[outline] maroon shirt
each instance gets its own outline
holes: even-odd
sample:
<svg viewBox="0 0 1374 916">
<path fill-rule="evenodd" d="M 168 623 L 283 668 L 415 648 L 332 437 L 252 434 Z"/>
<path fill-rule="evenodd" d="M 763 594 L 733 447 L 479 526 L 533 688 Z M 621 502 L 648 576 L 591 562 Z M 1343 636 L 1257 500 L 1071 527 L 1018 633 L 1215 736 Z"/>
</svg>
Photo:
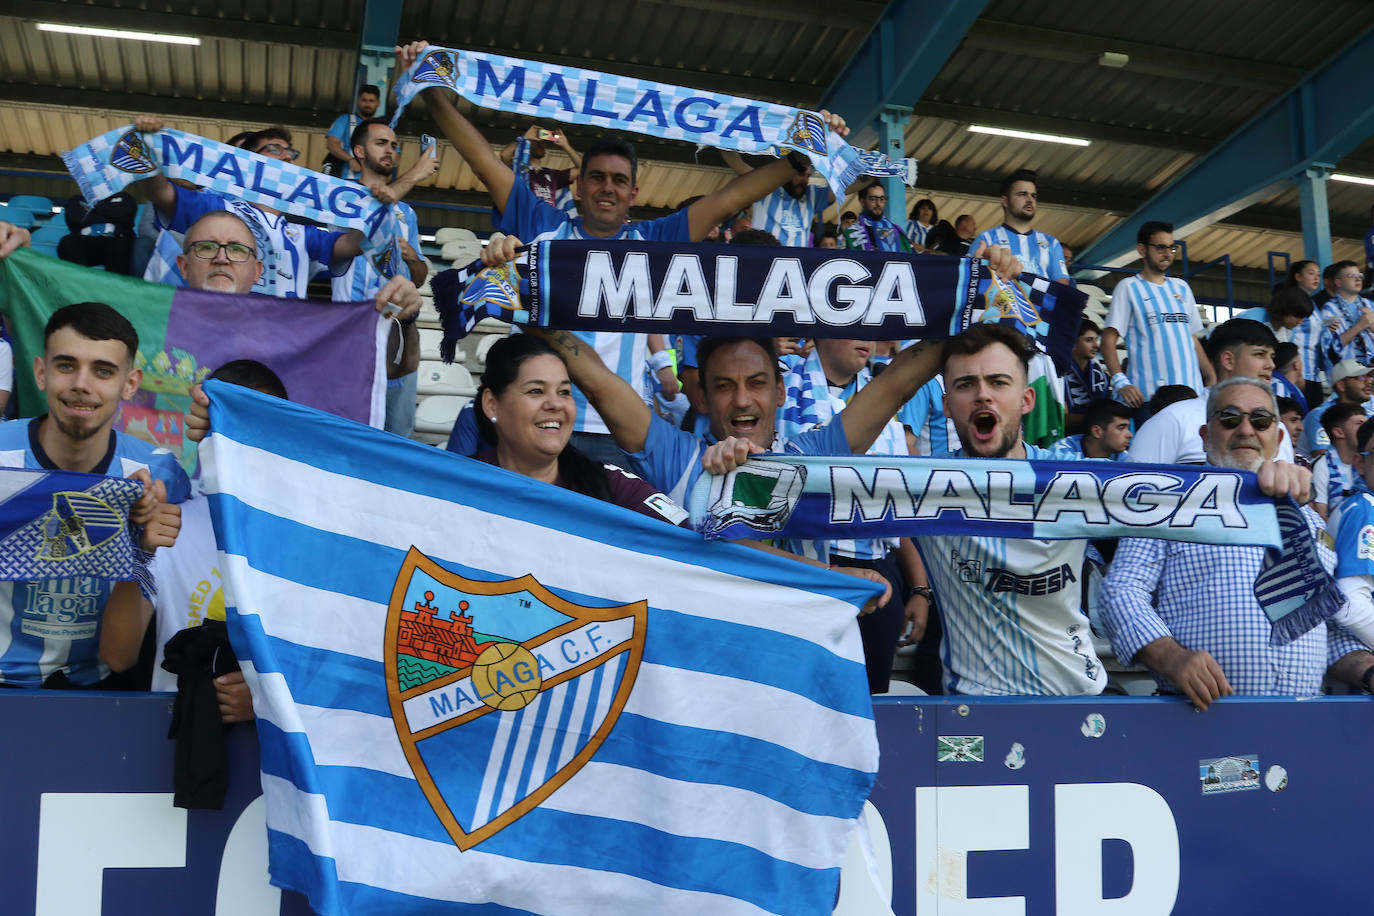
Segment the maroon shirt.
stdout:
<svg viewBox="0 0 1374 916">
<path fill-rule="evenodd" d="M 651 486 L 647 481 L 616 466 L 607 464 L 603 466 L 610 495 L 609 503 L 682 527 L 690 527 L 688 513 L 668 497 Z M 495 449 L 488 449 L 472 456 L 486 463 L 499 466 Z M 555 485 L 566 488 L 560 475 L 555 481 Z"/>
</svg>

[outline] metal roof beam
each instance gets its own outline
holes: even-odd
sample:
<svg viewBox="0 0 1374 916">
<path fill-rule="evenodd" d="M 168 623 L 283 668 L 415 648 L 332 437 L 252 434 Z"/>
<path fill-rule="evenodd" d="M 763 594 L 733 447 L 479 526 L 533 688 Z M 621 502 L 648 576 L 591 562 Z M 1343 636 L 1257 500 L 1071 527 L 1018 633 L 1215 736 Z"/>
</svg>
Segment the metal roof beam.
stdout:
<svg viewBox="0 0 1374 916">
<path fill-rule="evenodd" d="M 822 98 L 820 106 L 845 116 L 855 135 L 851 142 L 863 146 L 871 142 L 873 125 L 887 106 L 912 107 L 944 65 L 986 5 L 986 0 L 946 0 L 940 3 L 921 0 L 891 0 L 858 50 L 850 59 Z"/>
<path fill-rule="evenodd" d="M 33 86 L 15 83 L 0 83 L 0 100 L 45 108 L 65 108 L 92 109 L 105 113 L 124 112 L 135 114 L 149 113 L 172 118 L 180 117 L 209 118 L 240 123 L 246 126 L 278 124 L 304 128 L 328 128 L 337 113 L 331 109 L 318 111 L 282 108 L 277 106 L 218 100 L 44 86 Z"/>
<path fill-rule="evenodd" d="M 358 43 L 356 32 L 311 25 L 218 18 L 212 14 L 192 15 L 150 11 L 127 7 L 105 7 L 52 0 L 27 0 L 0 14 L 6 17 L 78 26 L 192 35 L 199 37 L 294 45 L 350 51 L 356 50 Z"/>
<path fill-rule="evenodd" d="M 1074 63 L 1096 63 L 1104 52 L 1127 53 L 1129 60 L 1122 69 L 1136 73 L 1244 88 L 1288 89 L 1304 77 L 1304 72 L 1299 68 L 1257 60 L 1228 57 L 1131 41 L 1014 23 L 980 19 L 972 25 L 965 40 L 966 46 L 1030 57 Z"/>
<path fill-rule="evenodd" d="M 1114 266 L 1135 258 L 1135 237 L 1139 226 L 1151 218 L 1173 223 L 1177 237 L 1184 237 L 1272 196 L 1311 166 L 1337 163 L 1374 132 L 1374 75 L 1365 64 L 1374 50 L 1374 30 L 1371 26 L 1307 77 L 1173 180 L 1125 220 L 1079 256 L 1082 262 Z"/>
</svg>

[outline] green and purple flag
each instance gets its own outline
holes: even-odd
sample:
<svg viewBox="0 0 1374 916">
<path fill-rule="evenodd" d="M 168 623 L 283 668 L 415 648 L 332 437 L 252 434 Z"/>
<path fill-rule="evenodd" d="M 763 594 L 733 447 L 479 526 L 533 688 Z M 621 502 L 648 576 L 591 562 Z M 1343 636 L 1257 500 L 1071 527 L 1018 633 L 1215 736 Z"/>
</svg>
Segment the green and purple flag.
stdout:
<svg viewBox="0 0 1374 916">
<path fill-rule="evenodd" d="M 292 399 L 349 419 L 380 426 L 384 411 L 386 322 L 380 319 L 372 303 L 334 303 L 205 292 L 173 287 L 72 264 L 23 248 L 0 261 L 0 312 L 14 344 L 15 396 L 21 418 L 45 413 L 45 401 L 33 378 L 33 358 L 43 353 L 43 329 L 51 313 L 70 303 L 99 300 L 112 306 L 132 322 L 140 339 L 135 364 L 143 373 L 140 390 L 122 408 L 115 427 L 175 452 L 189 472 L 195 471 L 196 449 L 182 438 L 183 418 L 189 407 L 189 390 L 222 364 L 235 359 L 258 359 L 282 378 Z"/>
</svg>

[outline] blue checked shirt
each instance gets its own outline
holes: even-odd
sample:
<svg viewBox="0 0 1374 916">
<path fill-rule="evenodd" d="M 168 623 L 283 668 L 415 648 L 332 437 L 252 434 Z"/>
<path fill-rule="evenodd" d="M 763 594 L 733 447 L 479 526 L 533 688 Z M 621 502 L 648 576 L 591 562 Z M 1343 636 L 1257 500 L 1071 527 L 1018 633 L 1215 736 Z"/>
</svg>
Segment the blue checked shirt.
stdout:
<svg viewBox="0 0 1374 916">
<path fill-rule="evenodd" d="M 1160 638 L 1171 636 L 1188 650 L 1205 650 L 1215 658 L 1237 695 L 1318 696 L 1326 669 L 1343 656 L 1366 647 L 1344 629 L 1331 623 L 1317 627 L 1285 647 L 1270 646 L 1271 624 L 1252 591 L 1267 548 L 1228 545 L 1196 544 L 1150 539 L 1123 538 L 1102 587 L 1102 619 L 1118 658 L 1128 664 L 1143 647 Z M 1323 565 L 1329 573 L 1335 565 L 1335 554 L 1319 540 L 1317 548 Z M 1303 510 L 1314 537 L 1322 530 L 1320 518 L 1308 507 Z M 1156 674 L 1162 693 L 1179 692 Z"/>
</svg>

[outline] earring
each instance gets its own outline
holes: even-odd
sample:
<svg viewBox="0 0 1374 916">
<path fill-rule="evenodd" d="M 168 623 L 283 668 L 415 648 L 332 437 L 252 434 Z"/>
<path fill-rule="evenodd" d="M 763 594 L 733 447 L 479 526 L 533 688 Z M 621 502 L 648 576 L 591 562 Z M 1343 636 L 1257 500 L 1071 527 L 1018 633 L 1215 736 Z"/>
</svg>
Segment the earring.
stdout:
<svg viewBox="0 0 1374 916">
<path fill-rule="evenodd" d="M 492 424 L 496 424 L 497 423 L 497 419 L 494 415 L 489 418 Z"/>
</svg>

